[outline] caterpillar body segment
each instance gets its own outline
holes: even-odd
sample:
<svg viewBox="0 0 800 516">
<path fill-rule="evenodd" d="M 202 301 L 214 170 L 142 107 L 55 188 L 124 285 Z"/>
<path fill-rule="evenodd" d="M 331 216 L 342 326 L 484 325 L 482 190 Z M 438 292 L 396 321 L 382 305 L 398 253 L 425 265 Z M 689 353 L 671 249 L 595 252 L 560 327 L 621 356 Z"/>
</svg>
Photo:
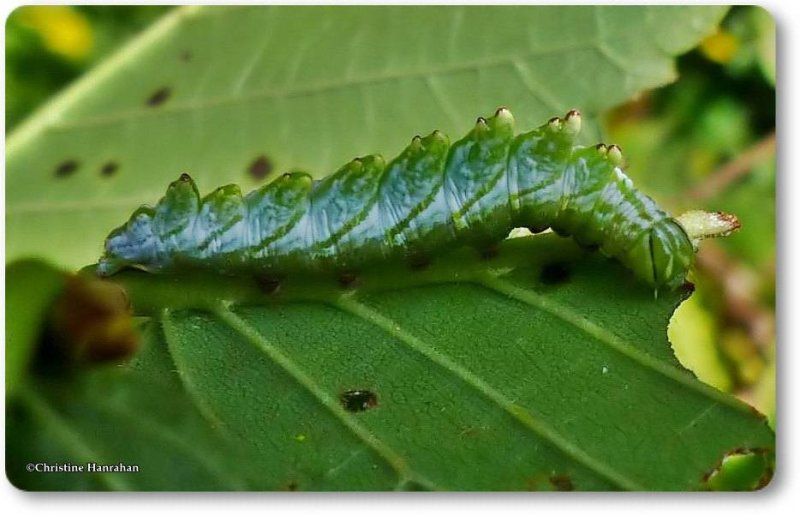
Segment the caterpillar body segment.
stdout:
<svg viewBox="0 0 800 516">
<path fill-rule="evenodd" d="M 170 272 L 191 266 L 227 273 L 287 273 L 295 271 L 355 270 L 394 256 L 428 255 L 458 245 L 487 246 L 502 240 L 513 227 L 528 227 L 537 232 L 550 227 L 559 234 L 574 237 L 581 245 L 596 246 L 607 256 L 615 257 L 650 286 L 674 288 L 683 282 L 694 257 L 693 243 L 680 223 L 658 207 L 654 201 L 637 190 L 621 168 L 622 156 L 618 146 L 581 147 L 574 144 L 581 125 L 580 114 L 574 110 L 527 133 L 515 135 L 513 116 L 504 108 L 489 119 L 480 118 L 467 136 L 453 143 L 438 130 L 425 137 L 415 137 L 399 156 L 388 162 L 378 155 L 357 158 L 318 182 L 302 172 L 286 174 L 244 196 L 236 185 L 223 186 L 201 199 L 193 180 L 186 174 L 172 184 L 155 208 L 140 208 L 107 238 L 97 272 L 108 276 L 127 266 L 154 272 Z"/>
</svg>

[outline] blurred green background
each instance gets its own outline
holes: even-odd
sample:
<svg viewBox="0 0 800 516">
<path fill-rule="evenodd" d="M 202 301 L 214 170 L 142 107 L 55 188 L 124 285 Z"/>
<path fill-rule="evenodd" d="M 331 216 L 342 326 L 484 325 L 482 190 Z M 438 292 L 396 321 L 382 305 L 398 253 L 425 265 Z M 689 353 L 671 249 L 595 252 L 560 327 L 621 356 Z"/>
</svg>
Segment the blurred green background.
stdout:
<svg viewBox="0 0 800 516">
<path fill-rule="evenodd" d="M 681 361 L 705 381 L 748 401 L 775 421 L 775 50 L 774 22 L 765 10 L 755 7 L 733 7 L 716 33 L 708 37 L 698 48 L 678 59 L 679 78 L 675 83 L 644 94 L 606 114 L 604 121 L 604 140 L 622 145 L 626 156 L 638 163 L 629 173 L 637 184 L 675 213 L 695 207 L 731 211 L 740 217 L 744 230 L 722 241 L 703 243 L 695 276 L 696 294 L 679 308 L 670 327 L 670 337 Z M 6 52 L 6 134 L 58 91 L 98 63 L 171 8 L 148 6 L 104 7 L 32 6 L 15 9 L 7 23 Z"/>
</svg>

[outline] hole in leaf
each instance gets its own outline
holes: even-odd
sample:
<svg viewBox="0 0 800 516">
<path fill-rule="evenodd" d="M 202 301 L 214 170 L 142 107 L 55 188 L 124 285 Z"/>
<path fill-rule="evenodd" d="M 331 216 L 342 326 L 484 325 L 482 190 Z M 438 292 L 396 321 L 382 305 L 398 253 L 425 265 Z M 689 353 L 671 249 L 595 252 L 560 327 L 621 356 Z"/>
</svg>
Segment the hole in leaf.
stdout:
<svg viewBox="0 0 800 516">
<path fill-rule="evenodd" d="M 266 294 L 273 294 L 277 293 L 280 289 L 280 281 L 274 277 L 260 276 L 255 276 L 254 280 L 259 290 Z"/>
<path fill-rule="evenodd" d="M 162 87 L 156 91 L 149 97 L 147 101 L 147 105 L 151 107 L 155 107 L 160 105 L 164 103 L 170 96 L 171 92 L 170 88 L 166 87 Z"/>
<path fill-rule="evenodd" d="M 111 161 L 104 164 L 101 168 L 100 172 L 103 177 L 109 177 L 115 174 L 119 167 L 119 165 L 115 162 Z"/>
<path fill-rule="evenodd" d="M 546 285 L 556 285 L 564 283 L 570 279 L 572 272 L 570 265 L 564 262 L 554 262 L 544 266 L 541 271 L 539 277 L 540 282 Z"/>
<path fill-rule="evenodd" d="M 345 409 L 350 412 L 361 412 L 377 406 L 378 402 L 377 395 L 372 391 L 360 389 L 344 391 L 340 396 L 340 401 Z"/>
<path fill-rule="evenodd" d="M 346 272 L 344 273 L 340 273 L 337 280 L 339 284 L 342 288 L 351 288 L 355 287 L 358 281 L 358 277 L 353 273 Z"/>
<path fill-rule="evenodd" d="M 79 166 L 79 161 L 70 159 L 72 160 L 66 160 L 58 165 L 55 170 L 55 176 L 59 178 L 67 177 L 75 173 Z"/>
<path fill-rule="evenodd" d="M 273 165 L 269 158 L 264 155 L 261 155 L 254 159 L 248 167 L 248 172 L 251 177 L 256 180 L 262 180 L 270 174 L 273 169 Z"/>
<path fill-rule="evenodd" d="M 488 261 L 493 259 L 497 257 L 499 253 L 499 249 L 497 245 L 487 245 L 480 248 L 479 253 L 482 260 Z"/>
<path fill-rule="evenodd" d="M 426 255 L 416 253 L 412 253 L 409 257 L 408 262 L 410 269 L 414 271 L 421 271 L 426 269 L 430 266 L 431 262 L 430 257 Z"/>
<path fill-rule="evenodd" d="M 757 449 L 739 448 L 726 453 L 721 460 L 712 470 L 703 476 L 703 487 L 713 491 L 747 491 L 758 490 L 769 484 L 774 472 L 774 458 L 768 449 Z"/>
</svg>

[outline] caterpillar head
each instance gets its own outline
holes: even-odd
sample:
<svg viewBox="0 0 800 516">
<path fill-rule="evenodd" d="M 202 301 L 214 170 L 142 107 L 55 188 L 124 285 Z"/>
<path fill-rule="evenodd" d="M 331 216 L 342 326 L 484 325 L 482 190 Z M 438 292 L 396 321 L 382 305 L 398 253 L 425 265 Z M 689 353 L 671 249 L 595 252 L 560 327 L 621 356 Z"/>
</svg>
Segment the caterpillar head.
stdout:
<svg viewBox="0 0 800 516">
<path fill-rule="evenodd" d="M 153 272 L 162 266 L 169 253 L 165 252 L 165 247 L 169 238 L 173 238 L 182 233 L 197 212 L 200 201 L 196 185 L 188 174 L 182 174 L 179 179 L 170 184 L 165 195 L 155 208 L 144 206 L 137 209 L 126 223 L 112 231 L 105 242 L 104 256 L 98 261 L 97 274 L 101 276 L 110 276 L 125 267 L 133 267 Z M 157 268 L 154 264 L 161 264 Z"/>
<path fill-rule="evenodd" d="M 674 218 L 666 217 L 653 224 L 649 230 L 645 230 L 621 260 L 634 271 L 635 275 L 657 289 L 664 287 L 668 289 L 675 289 L 683 283 L 694 259 L 694 249 L 692 243 L 683 227 Z"/>
<path fill-rule="evenodd" d="M 127 223 L 115 229 L 107 238 L 105 242 L 105 252 L 98 262 L 96 270 L 97 274 L 104 277 L 112 275 L 127 266 L 134 264 L 142 264 L 137 267 L 149 270 L 145 264 L 153 262 L 158 253 L 159 242 L 153 230 L 153 209 L 148 207 L 142 207 L 135 211 Z"/>
</svg>

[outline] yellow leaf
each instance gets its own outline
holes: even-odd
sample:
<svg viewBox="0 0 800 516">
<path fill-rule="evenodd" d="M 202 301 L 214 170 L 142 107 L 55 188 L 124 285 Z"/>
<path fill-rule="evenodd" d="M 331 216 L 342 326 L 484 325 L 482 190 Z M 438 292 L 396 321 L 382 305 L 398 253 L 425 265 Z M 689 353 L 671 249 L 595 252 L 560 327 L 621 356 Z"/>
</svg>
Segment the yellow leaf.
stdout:
<svg viewBox="0 0 800 516">
<path fill-rule="evenodd" d="M 75 61 L 84 60 L 89 54 L 93 45 L 93 38 L 92 29 L 87 19 L 79 11 L 67 6 L 27 6 L 21 8 L 19 15 L 20 24 L 38 33 L 47 49 L 54 53 Z"/>
<path fill-rule="evenodd" d="M 730 62 L 734 57 L 739 46 L 737 38 L 729 33 L 721 30 L 704 39 L 700 46 L 702 52 L 710 60 L 723 64 Z"/>
</svg>

